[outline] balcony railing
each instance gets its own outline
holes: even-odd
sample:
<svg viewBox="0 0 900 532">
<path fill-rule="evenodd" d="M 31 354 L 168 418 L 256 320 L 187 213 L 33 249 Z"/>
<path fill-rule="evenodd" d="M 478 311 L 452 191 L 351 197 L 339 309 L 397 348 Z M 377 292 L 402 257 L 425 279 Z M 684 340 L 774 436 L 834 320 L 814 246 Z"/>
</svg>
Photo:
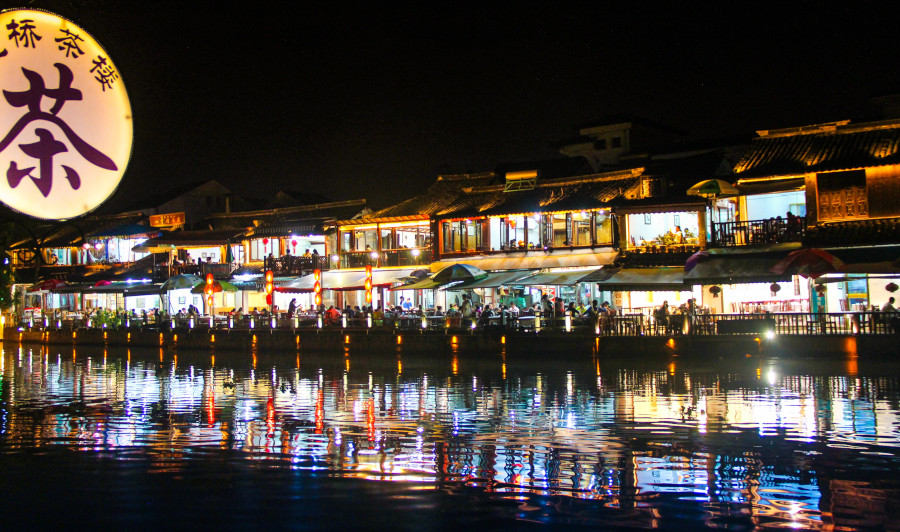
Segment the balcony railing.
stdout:
<svg viewBox="0 0 900 532">
<path fill-rule="evenodd" d="M 430 263 L 430 250 L 426 249 L 403 249 L 399 250 L 389 250 L 378 252 L 369 251 L 349 252 L 342 252 L 340 255 L 340 268 L 344 269 L 353 268 L 360 268 L 370 265 L 374 267 L 378 266 L 385 267 L 398 267 L 426 265 Z"/>
<path fill-rule="evenodd" d="M 771 244 L 787 242 L 800 242 L 805 233 L 806 225 L 805 217 L 799 215 L 790 221 L 786 219 L 776 219 L 713 223 L 710 243 L 711 247 L 726 247 Z"/>
</svg>

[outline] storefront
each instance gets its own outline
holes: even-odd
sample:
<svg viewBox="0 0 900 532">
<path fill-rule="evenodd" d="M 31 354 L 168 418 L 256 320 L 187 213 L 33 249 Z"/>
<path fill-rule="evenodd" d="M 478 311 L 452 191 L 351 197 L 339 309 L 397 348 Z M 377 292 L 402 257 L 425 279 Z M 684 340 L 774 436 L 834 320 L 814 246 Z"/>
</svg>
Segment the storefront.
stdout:
<svg viewBox="0 0 900 532">
<path fill-rule="evenodd" d="M 713 257 L 699 264 L 685 276 L 686 282 L 693 286 L 695 291 L 700 288 L 699 301 L 719 313 L 790 312 L 810 312 L 810 281 L 798 275 L 772 273 L 772 268 L 785 257 L 781 255 L 768 257 L 733 255 L 725 257 Z"/>
</svg>

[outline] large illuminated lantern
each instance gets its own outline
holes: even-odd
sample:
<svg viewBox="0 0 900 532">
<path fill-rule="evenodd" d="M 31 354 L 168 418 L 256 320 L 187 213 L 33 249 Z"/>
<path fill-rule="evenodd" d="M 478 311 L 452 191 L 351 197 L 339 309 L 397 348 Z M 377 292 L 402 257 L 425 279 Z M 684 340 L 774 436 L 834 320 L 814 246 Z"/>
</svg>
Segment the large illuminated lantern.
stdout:
<svg viewBox="0 0 900 532">
<path fill-rule="evenodd" d="M 0 12 L 0 165 L 0 201 L 14 210 L 33 217 L 52 220 L 64 220 L 74 218 L 94 210 L 113 194 L 122 178 L 131 155 L 133 136 L 131 109 L 123 80 L 117 66 L 98 42 L 74 23 L 48 12 L 30 9 L 18 9 Z"/>
</svg>

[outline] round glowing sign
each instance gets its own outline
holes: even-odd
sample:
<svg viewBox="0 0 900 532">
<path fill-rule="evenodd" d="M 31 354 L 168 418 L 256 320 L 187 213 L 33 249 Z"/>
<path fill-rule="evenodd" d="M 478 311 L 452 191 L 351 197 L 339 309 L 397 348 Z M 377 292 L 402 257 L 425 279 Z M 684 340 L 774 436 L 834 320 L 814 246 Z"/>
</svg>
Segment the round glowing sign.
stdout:
<svg viewBox="0 0 900 532">
<path fill-rule="evenodd" d="M 69 219 L 89 212 L 101 205 L 118 187 L 130 158 L 133 138 L 133 129 L 130 103 L 118 68 L 100 44 L 74 23 L 48 12 L 29 9 L 0 11 L 0 185 L 0 201 L 15 210 L 33 217 L 45 219 Z"/>
</svg>

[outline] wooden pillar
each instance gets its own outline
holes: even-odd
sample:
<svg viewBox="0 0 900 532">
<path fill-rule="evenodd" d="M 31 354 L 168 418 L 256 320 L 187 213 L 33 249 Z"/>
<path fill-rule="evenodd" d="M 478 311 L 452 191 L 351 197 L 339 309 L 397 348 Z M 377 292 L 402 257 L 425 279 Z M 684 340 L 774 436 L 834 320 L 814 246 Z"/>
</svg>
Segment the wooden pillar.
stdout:
<svg viewBox="0 0 900 532">
<path fill-rule="evenodd" d="M 707 224 L 706 209 L 701 209 L 698 213 L 698 238 L 699 244 L 703 250 L 707 245 Z"/>
</svg>

